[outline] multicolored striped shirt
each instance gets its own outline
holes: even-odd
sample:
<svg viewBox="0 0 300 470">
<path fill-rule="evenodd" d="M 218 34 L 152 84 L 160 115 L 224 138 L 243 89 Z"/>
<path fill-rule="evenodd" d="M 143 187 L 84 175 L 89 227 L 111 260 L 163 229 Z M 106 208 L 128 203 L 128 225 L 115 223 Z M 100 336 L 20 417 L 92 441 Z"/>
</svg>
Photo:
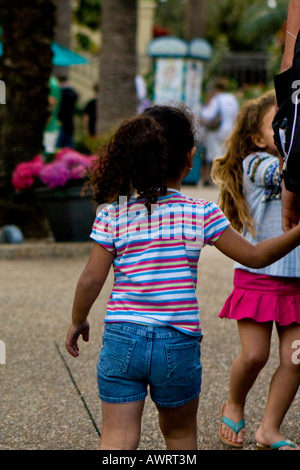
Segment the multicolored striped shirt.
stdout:
<svg viewBox="0 0 300 470">
<path fill-rule="evenodd" d="M 156 204 L 152 206 L 150 215 L 142 200 L 134 198 L 105 206 L 98 213 L 92 229 L 91 238 L 113 253 L 114 283 L 110 298 L 108 302 L 105 322 L 132 322 L 164 326 L 168 325 L 191 335 L 202 335 L 196 291 L 197 279 L 197 267 L 202 247 L 206 244 L 213 245 L 229 224 L 221 209 L 212 202 L 193 199 L 177 193 L 159 197 Z"/>
</svg>

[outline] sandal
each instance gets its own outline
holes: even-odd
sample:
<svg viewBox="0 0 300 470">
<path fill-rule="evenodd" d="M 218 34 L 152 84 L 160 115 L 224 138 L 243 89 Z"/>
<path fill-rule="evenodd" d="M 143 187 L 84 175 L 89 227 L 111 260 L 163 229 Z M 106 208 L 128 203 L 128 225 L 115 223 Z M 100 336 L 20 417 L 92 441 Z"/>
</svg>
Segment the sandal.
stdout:
<svg viewBox="0 0 300 470">
<path fill-rule="evenodd" d="M 243 419 L 237 423 L 228 418 L 224 416 L 223 415 L 224 407 L 226 406 L 227 402 L 225 402 L 222 407 L 221 412 L 221 419 L 219 427 L 219 437 L 220 439 L 223 443 L 232 447 L 238 448 L 242 448 L 244 444 L 244 441 L 243 443 L 233 442 L 229 440 L 222 435 L 222 424 L 224 424 L 230 428 L 237 434 L 245 427 L 245 420 Z"/>
<path fill-rule="evenodd" d="M 278 441 L 273 444 L 270 446 L 266 446 L 259 443 L 256 443 L 256 449 L 259 450 L 279 450 L 283 447 L 286 446 L 294 448 L 296 448 L 296 444 L 292 442 L 289 440 L 285 440 L 283 441 Z"/>
</svg>

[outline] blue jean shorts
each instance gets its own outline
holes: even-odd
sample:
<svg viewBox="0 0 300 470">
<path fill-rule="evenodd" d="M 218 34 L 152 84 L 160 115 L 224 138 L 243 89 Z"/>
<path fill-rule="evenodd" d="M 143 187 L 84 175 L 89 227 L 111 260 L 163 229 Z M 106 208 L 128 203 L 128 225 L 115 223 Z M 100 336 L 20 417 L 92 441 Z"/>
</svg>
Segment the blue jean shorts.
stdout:
<svg viewBox="0 0 300 470">
<path fill-rule="evenodd" d="M 171 327 L 160 327 L 129 323 L 107 323 L 105 327 L 102 346 L 97 367 L 97 372 L 99 395 L 102 401 L 110 403 L 128 403 L 145 399 L 149 387 L 150 395 L 155 404 L 161 407 L 177 407 L 183 405 L 196 398 L 200 394 L 202 369 L 200 357 L 200 338 L 187 335 Z"/>
</svg>

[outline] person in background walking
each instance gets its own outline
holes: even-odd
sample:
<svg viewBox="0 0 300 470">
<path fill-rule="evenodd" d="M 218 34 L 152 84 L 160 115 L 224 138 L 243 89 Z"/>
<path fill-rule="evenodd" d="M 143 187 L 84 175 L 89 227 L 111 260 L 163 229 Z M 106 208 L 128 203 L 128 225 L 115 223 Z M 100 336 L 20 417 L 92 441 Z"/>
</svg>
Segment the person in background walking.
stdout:
<svg viewBox="0 0 300 470">
<path fill-rule="evenodd" d="M 84 109 L 83 115 L 84 123 L 84 131 L 87 136 L 94 137 L 96 136 L 96 132 L 97 112 L 97 106 L 99 89 L 98 85 L 94 85 L 94 97 L 90 100 L 89 100 Z"/>
<path fill-rule="evenodd" d="M 204 128 L 205 150 L 202 171 L 203 184 L 207 185 L 211 184 L 210 174 L 214 158 L 222 156 L 225 152 L 226 148 L 225 143 L 227 138 L 231 132 L 238 113 L 239 107 L 238 101 L 234 95 L 228 91 L 226 91 L 226 82 L 224 79 L 220 79 L 215 82 L 206 104 L 202 108 L 200 114 L 200 123 Z"/>
<path fill-rule="evenodd" d="M 49 111 L 49 118 L 46 125 L 44 132 L 43 137 L 44 150 L 46 154 L 52 155 L 55 153 L 57 140 L 59 133 L 59 127 L 58 114 L 60 106 L 61 100 L 61 88 L 58 80 L 55 76 L 51 76 L 49 80 L 49 93 L 48 97 Z"/>
<path fill-rule="evenodd" d="M 67 81 L 66 77 L 58 77 L 61 87 L 61 91 L 62 93 L 60 107 L 58 114 L 58 118 L 60 122 L 60 130 L 56 146 L 59 148 L 68 147 L 73 148 L 74 144 L 73 140 L 74 128 L 74 117 L 75 107 L 78 96 L 76 92 L 70 85 Z"/>
</svg>

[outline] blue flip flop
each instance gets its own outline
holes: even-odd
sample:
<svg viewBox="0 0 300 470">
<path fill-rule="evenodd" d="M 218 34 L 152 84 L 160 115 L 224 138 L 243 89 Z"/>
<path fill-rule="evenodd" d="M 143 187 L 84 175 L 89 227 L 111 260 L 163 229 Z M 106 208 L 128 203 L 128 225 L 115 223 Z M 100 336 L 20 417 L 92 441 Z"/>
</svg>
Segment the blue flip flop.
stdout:
<svg viewBox="0 0 300 470">
<path fill-rule="evenodd" d="M 256 449 L 259 450 L 278 450 L 283 447 L 286 446 L 293 447 L 291 448 L 296 448 L 296 444 L 292 442 L 289 440 L 285 440 L 281 441 L 278 441 L 271 445 L 272 446 L 267 446 L 257 443 L 256 445 Z"/>
<path fill-rule="evenodd" d="M 233 447 L 238 448 L 242 448 L 244 443 L 233 442 L 229 440 L 222 435 L 222 423 L 223 423 L 229 427 L 237 434 L 245 427 L 245 419 L 243 419 L 237 423 L 226 417 L 223 414 L 224 407 L 226 406 L 227 402 L 225 402 L 222 407 L 221 412 L 221 419 L 219 429 L 219 437 L 222 442 L 227 445 Z"/>
</svg>

